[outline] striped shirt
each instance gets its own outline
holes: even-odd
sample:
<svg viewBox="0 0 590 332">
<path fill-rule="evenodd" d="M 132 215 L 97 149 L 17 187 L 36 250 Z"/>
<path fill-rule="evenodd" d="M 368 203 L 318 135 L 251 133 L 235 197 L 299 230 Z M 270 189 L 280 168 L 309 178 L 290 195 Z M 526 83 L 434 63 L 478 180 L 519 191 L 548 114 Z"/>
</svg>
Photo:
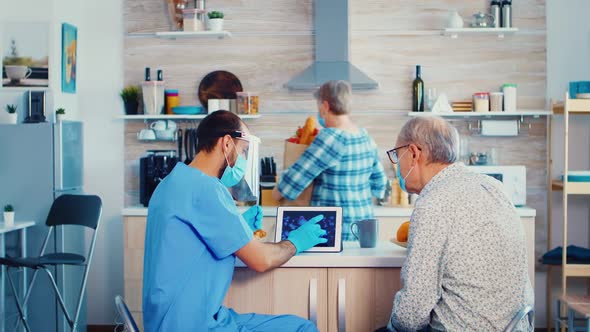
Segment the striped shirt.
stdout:
<svg viewBox="0 0 590 332">
<path fill-rule="evenodd" d="M 314 187 L 310 206 L 328 206 L 343 207 L 343 241 L 354 240 L 350 230 L 350 223 L 374 217 L 372 196 L 379 198 L 383 197 L 387 180 L 382 166 L 379 160 L 377 147 L 364 128 L 355 134 L 335 128 L 326 128 L 321 130 L 312 143 L 295 163 L 283 173 L 278 188 L 283 197 L 293 200 L 299 196 L 305 188 L 313 182 Z"/>
</svg>

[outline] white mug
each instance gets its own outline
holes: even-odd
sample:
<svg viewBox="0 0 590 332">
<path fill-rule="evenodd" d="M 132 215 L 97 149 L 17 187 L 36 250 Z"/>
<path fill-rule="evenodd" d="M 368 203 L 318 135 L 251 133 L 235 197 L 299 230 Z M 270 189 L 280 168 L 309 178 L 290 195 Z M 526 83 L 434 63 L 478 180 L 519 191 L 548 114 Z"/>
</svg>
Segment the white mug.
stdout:
<svg viewBox="0 0 590 332">
<path fill-rule="evenodd" d="M 220 100 L 218 99 L 209 99 L 208 102 L 208 112 L 210 113 L 220 110 Z"/>
<path fill-rule="evenodd" d="M 138 139 L 143 140 L 155 140 L 156 138 L 155 132 L 153 130 L 149 129 L 142 129 L 137 135 Z"/>
<path fill-rule="evenodd" d="M 157 131 L 162 131 L 167 129 L 167 122 L 163 120 L 159 120 L 159 121 L 152 122 L 150 125 L 150 128 Z"/>
<path fill-rule="evenodd" d="M 230 100 L 228 99 L 220 99 L 219 102 L 219 108 L 220 110 L 224 110 L 229 111 L 230 109 Z"/>
<path fill-rule="evenodd" d="M 32 73 L 32 69 L 26 66 L 7 65 L 5 68 L 6 75 L 9 79 L 14 80 L 19 80 L 28 78 Z"/>
<path fill-rule="evenodd" d="M 161 130 L 156 131 L 156 138 L 159 139 L 168 140 L 172 140 L 175 138 L 176 134 L 176 129 L 166 129 L 166 130 L 159 131 Z"/>
<path fill-rule="evenodd" d="M 172 120 L 167 120 L 166 124 L 166 129 L 171 131 L 175 131 L 177 127 L 176 123 Z"/>
</svg>

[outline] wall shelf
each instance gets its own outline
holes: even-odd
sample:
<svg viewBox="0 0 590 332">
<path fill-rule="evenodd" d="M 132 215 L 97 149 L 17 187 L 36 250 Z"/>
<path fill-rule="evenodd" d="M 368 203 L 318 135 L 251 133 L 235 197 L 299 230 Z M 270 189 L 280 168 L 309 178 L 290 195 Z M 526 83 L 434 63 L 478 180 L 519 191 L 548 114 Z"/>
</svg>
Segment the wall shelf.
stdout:
<svg viewBox="0 0 590 332">
<path fill-rule="evenodd" d="M 132 37 L 154 37 L 166 39 L 178 39 L 201 38 L 216 38 L 220 39 L 227 38 L 231 38 L 232 34 L 228 31 L 170 31 L 166 31 L 162 32 L 138 33 L 128 33 L 127 36 Z"/>
<path fill-rule="evenodd" d="M 547 111 L 535 110 L 520 110 L 522 111 L 510 112 L 457 112 L 447 113 L 425 112 L 409 112 L 407 116 L 414 117 L 427 117 L 438 116 L 448 118 L 494 118 L 517 117 L 531 117 L 538 118 L 544 116 L 549 116 L 551 113 Z"/>
<path fill-rule="evenodd" d="M 174 115 L 163 114 L 151 115 L 140 114 L 142 115 L 124 115 L 117 117 L 117 119 L 128 120 L 160 120 L 164 119 L 177 120 L 199 120 L 205 118 L 208 114 L 183 115 L 176 114 Z M 252 119 L 257 119 L 261 117 L 261 114 L 249 115 L 248 113 L 243 115 L 238 115 L 241 119 L 245 120 Z"/>
<path fill-rule="evenodd" d="M 446 36 L 450 36 L 452 38 L 458 38 L 459 35 L 497 35 L 498 38 L 504 38 L 505 35 L 510 35 L 515 34 L 518 30 L 518 28 L 472 28 L 466 27 L 468 28 L 447 28 L 443 30 L 442 34 Z"/>
<path fill-rule="evenodd" d="M 582 114 L 590 115 L 590 99 L 571 99 L 567 102 L 571 104 L 569 104 L 569 113 Z M 555 102 L 552 108 L 553 114 L 564 114 L 564 102 Z"/>
</svg>

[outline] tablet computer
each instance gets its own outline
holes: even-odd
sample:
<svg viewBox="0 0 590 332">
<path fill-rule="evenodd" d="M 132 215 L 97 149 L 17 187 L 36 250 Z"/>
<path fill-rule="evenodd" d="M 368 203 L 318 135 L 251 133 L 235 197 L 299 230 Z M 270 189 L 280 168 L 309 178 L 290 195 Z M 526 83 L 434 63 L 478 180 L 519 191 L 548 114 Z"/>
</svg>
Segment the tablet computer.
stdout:
<svg viewBox="0 0 590 332">
<path fill-rule="evenodd" d="M 278 207 L 275 237 L 275 241 L 279 242 L 287 239 L 290 232 L 296 229 L 309 220 L 318 215 L 324 215 L 324 219 L 318 222 L 318 225 L 327 232 L 326 236 L 327 242 L 320 244 L 304 252 L 338 252 L 342 251 L 342 207 Z"/>
</svg>

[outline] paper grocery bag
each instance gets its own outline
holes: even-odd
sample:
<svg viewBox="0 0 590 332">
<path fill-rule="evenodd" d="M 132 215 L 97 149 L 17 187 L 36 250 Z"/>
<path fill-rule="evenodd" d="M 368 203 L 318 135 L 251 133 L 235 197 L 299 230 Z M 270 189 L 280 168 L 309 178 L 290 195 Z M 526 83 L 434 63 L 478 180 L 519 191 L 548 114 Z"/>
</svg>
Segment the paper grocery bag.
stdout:
<svg viewBox="0 0 590 332">
<path fill-rule="evenodd" d="M 285 141 L 283 168 L 285 170 L 287 169 L 298 160 L 298 158 L 302 155 L 309 145 L 290 143 L 292 142 Z M 313 182 L 294 200 L 290 200 L 284 199 L 281 201 L 281 205 L 286 206 L 310 206 L 311 199 L 313 190 Z"/>
</svg>

